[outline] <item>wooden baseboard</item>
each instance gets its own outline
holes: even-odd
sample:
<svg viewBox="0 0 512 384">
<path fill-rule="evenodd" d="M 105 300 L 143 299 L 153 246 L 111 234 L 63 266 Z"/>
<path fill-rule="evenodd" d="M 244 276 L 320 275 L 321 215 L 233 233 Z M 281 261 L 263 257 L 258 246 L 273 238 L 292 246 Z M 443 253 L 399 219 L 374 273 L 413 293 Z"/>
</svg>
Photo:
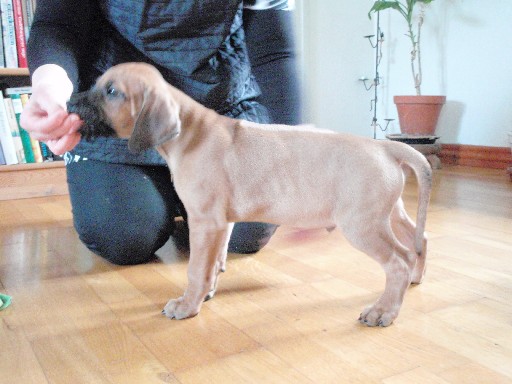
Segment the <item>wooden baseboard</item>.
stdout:
<svg viewBox="0 0 512 384">
<path fill-rule="evenodd" d="M 442 144 L 441 152 L 439 154 L 442 164 L 451 165 L 461 165 L 465 166 L 498 169 L 506 169 L 512 164 L 511 147 L 492 147 L 457 144 Z"/>
</svg>

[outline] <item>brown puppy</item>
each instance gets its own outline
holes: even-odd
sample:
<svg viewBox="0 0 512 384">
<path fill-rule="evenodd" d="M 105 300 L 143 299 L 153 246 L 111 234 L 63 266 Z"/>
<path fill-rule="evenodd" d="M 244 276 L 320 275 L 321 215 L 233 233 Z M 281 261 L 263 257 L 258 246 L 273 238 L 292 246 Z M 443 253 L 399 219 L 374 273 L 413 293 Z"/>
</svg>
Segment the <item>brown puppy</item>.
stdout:
<svg viewBox="0 0 512 384">
<path fill-rule="evenodd" d="M 100 127 L 99 132 L 90 132 L 86 126 L 83 133 L 111 135 L 129 139 L 128 148 L 136 153 L 154 146 L 169 165 L 176 190 L 186 209 L 190 231 L 190 258 L 188 270 L 188 286 L 183 296 L 169 301 L 163 312 L 170 318 L 182 319 L 196 315 L 206 297 L 213 295 L 219 272 L 224 269 L 231 223 L 242 221 L 256 221 L 312 228 L 339 228 L 354 246 L 379 262 L 386 273 L 385 291 L 377 302 L 362 312 L 359 321 L 370 326 L 388 326 L 397 316 L 409 283 L 420 283 L 424 273 L 426 252 L 425 224 L 432 179 L 431 167 L 421 154 L 405 144 L 389 141 L 382 141 L 300 127 L 264 125 L 228 118 L 202 106 L 166 82 L 155 68 L 146 64 L 128 63 L 113 67 L 98 79 L 95 87 L 81 97 L 77 97 L 70 102 L 69 109 L 82 115 L 84 120 L 96 119 L 95 125 Z M 401 197 L 404 184 L 403 166 L 411 168 L 418 178 L 419 198 L 416 225 L 406 214 Z"/>
</svg>

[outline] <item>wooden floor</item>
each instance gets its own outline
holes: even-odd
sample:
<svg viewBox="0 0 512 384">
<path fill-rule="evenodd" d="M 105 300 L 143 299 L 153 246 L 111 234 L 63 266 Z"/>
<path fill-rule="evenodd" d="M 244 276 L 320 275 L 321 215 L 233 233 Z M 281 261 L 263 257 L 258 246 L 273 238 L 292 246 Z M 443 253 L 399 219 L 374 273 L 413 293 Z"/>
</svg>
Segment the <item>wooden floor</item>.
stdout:
<svg viewBox="0 0 512 384">
<path fill-rule="evenodd" d="M 13 296 L 12 306 L 0 313 L 0 383 L 138 383 L 505 383 L 512 383 L 512 185 L 504 171 L 469 168 L 446 168 L 436 172 L 435 189 L 428 218 L 429 248 L 427 275 L 423 284 L 408 290 L 400 316 L 389 328 L 368 328 L 357 323 L 360 310 L 377 298 L 383 289 L 384 275 L 378 264 L 351 248 L 340 233 L 322 230 L 304 231 L 283 226 L 264 250 L 253 256 L 230 255 L 227 272 L 223 274 L 217 296 L 205 304 L 199 316 L 185 321 L 171 321 L 160 314 L 169 297 L 180 295 L 185 286 L 187 256 L 176 252 L 170 243 L 160 252 L 165 262 L 131 267 L 113 267 L 86 250 L 73 230 L 69 203 L 66 197 L 0 202 L 0 292 Z M 406 189 L 407 206 L 414 209 L 415 189 L 412 183 Z"/>
</svg>

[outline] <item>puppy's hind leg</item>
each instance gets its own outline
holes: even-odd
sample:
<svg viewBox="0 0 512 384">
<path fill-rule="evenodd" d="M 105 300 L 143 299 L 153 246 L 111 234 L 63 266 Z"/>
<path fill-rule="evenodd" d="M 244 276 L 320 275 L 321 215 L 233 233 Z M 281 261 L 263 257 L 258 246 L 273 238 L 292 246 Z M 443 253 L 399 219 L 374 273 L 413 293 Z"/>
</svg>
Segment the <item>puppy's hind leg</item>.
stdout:
<svg viewBox="0 0 512 384">
<path fill-rule="evenodd" d="M 415 224 L 405 210 L 402 199 L 399 199 L 393 209 L 391 216 L 391 223 L 393 231 L 398 239 L 407 249 L 411 251 L 415 249 L 415 236 L 416 226 Z M 421 254 L 416 256 L 416 261 L 412 270 L 411 284 L 420 284 L 422 281 L 425 273 L 426 265 L 426 254 L 427 240 L 425 234 L 424 236 L 423 245 Z"/>
<path fill-rule="evenodd" d="M 398 315 L 406 290 L 410 284 L 411 278 L 411 272 L 414 257 L 396 238 L 393 233 L 388 219 L 383 219 L 379 222 L 370 220 L 361 221 L 357 224 L 351 223 L 351 229 L 345 232 L 345 236 L 355 247 L 369 255 L 381 264 L 386 274 L 385 290 L 377 302 L 365 309 L 361 314 L 359 321 L 369 326 L 389 326 Z"/>
<path fill-rule="evenodd" d="M 216 268 L 219 263 L 219 256 L 225 247 L 225 243 L 229 240 L 229 230 L 228 225 L 219 228 L 211 226 L 211 223 L 196 223 L 192 220 L 189 220 L 190 232 L 190 259 L 188 267 L 188 286 L 183 296 L 179 298 L 170 300 L 164 308 L 163 312 L 168 318 L 182 319 L 194 316 L 200 311 L 202 304 L 214 285 L 216 284 L 217 274 Z"/>
</svg>

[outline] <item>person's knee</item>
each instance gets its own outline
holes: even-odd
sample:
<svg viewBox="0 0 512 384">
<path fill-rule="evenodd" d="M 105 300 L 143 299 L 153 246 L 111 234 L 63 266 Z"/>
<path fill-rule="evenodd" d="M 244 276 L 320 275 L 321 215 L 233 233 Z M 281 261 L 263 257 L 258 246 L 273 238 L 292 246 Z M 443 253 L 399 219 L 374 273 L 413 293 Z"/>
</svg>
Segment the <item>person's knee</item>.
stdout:
<svg viewBox="0 0 512 384">
<path fill-rule="evenodd" d="M 136 231 L 132 229 L 126 230 L 121 230 L 103 229 L 93 226 L 80 226 L 75 223 L 75 227 L 78 233 L 80 239 L 89 250 L 113 264 L 120 265 L 132 265 L 144 263 L 154 260 L 156 251 L 163 246 L 168 238 L 165 234 L 159 234 L 151 231 L 146 228 Z"/>
<path fill-rule="evenodd" d="M 93 252 L 113 263 L 122 265 L 143 263 L 152 260 L 156 251 L 165 244 L 173 230 L 177 199 L 166 167 L 154 167 L 109 163 L 91 160 L 68 164 L 67 169 L 68 183 L 75 227 L 82 242 Z M 93 186 L 90 180 L 94 180 Z"/>
<path fill-rule="evenodd" d="M 260 251 L 270 240 L 277 228 L 277 226 L 273 224 L 252 222 L 253 223 L 235 223 L 228 247 L 228 252 L 246 254 L 251 254 Z"/>
</svg>

